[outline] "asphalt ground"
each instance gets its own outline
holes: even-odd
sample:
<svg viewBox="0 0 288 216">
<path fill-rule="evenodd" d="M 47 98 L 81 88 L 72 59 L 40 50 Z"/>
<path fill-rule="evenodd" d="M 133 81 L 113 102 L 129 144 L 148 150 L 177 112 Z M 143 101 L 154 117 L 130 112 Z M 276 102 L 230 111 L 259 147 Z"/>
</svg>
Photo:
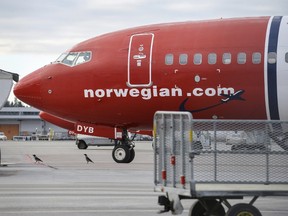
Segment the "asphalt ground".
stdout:
<svg viewBox="0 0 288 216">
<path fill-rule="evenodd" d="M 151 142 L 137 142 L 135 147 L 136 155 L 134 161 L 130 164 L 118 164 L 113 161 L 111 154 L 113 147 L 90 147 L 86 150 L 79 150 L 76 146 L 74 141 L 31 141 L 23 142 L 7 141 L 5 142 L 0 142 L 1 152 L 1 163 L 8 165 L 0 167 L 0 216 L 4 215 L 11 216 L 21 215 L 44 216 L 105 215 L 109 216 L 124 215 L 135 215 L 139 216 L 143 215 L 147 216 L 158 215 L 157 212 L 162 209 L 157 203 L 159 193 L 154 193 L 153 176 L 153 151 Z M 266 197 L 257 199 L 255 206 L 260 209 L 263 216 L 284 216 L 288 215 L 288 197 Z M 183 200 L 184 210 L 183 215 L 188 215 L 189 208 L 194 200 Z M 35 163 L 32 154 L 36 154 L 45 163 Z M 84 155 L 85 152 L 94 162 L 87 164 Z M 249 202 L 249 198 L 242 200 L 236 202 Z M 166 213 L 163 215 L 171 215 L 171 213 Z"/>
</svg>

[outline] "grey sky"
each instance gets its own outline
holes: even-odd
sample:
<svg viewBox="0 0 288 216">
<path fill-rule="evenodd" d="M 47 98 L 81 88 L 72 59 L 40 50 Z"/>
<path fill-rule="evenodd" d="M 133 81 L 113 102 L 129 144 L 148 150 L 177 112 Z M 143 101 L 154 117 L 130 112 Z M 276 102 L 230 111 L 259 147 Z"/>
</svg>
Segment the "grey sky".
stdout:
<svg viewBox="0 0 288 216">
<path fill-rule="evenodd" d="M 89 38 L 105 33 L 125 28 L 148 24 L 179 21 L 209 19 L 217 18 L 271 15 L 288 15 L 288 0 L 282 0 L 184 0 L 24 0 L 0 0 L 0 68 L 10 70 L 24 75 L 53 60 L 64 51 L 77 43 Z"/>
</svg>

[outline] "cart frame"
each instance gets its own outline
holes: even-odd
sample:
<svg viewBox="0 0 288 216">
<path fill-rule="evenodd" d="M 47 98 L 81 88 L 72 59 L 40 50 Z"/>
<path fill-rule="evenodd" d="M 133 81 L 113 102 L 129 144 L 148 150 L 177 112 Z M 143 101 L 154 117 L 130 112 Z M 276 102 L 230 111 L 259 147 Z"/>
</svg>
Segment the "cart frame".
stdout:
<svg viewBox="0 0 288 216">
<path fill-rule="evenodd" d="M 244 120 L 194 120 L 191 113 L 187 112 L 170 112 L 160 111 L 155 113 L 154 118 L 154 177 L 155 191 L 167 193 L 165 197 L 159 197 L 159 204 L 165 207 L 164 211 L 171 210 L 173 214 L 180 214 L 183 210 L 181 203 L 181 199 L 196 199 L 198 200 L 190 210 L 192 216 L 196 208 L 212 209 L 216 205 L 225 205 L 232 213 L 235 209 L 250 208 L 258 213 L 254 215 L 262 215 L 255 210 L 253 204 L 257 198 L 263 196 L 288 196 L 288 121 Z M 249 204 L 239 204 L 235 207 L 230 205 L 227 199 L 241 199 L 247 196 L 252 198 Z M 244 134 L 242 138 L 236 140 L 230 139 L 236 132 Z M 222 206 L 219 215 L 222 215 L 224 209 Z M 227 145 L 232 142 L 236 142 L 231 146 Z"/>
</svg>

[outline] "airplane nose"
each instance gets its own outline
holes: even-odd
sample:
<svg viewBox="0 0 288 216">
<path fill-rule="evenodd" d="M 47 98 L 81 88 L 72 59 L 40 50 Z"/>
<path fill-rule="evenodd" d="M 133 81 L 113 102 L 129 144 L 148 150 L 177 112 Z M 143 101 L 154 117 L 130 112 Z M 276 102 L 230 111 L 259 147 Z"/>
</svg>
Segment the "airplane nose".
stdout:
<svg viewBox="0 0 288 216">
<path fill-rule="evenodd" d="M 22 101 L 28 104 L 37 108 L 37 107 L 41 106 L 42 101 L 41 92 L 41 82 L 40 71 L 36 71 L 22 78 L 15 86 L 13 91 L 15 96 Z"/>
</svg>

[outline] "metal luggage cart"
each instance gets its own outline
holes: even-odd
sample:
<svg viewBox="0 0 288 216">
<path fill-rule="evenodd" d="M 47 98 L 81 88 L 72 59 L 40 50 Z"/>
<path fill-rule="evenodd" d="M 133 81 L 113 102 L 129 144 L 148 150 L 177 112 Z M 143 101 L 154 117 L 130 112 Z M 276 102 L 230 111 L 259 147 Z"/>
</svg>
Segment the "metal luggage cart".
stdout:
<svg viewBox="0 0 288 216">
<path fill-rule="evenodd" d="M 190 209 L 189 215 L 193 216 L 200 215 L 225 215 L 229 216 L 236 215 L 261 215 L 260 211 L 253 205 L 259 196 L 288 196 L 288 122 L 280 121 L 222 120 L 193 120 L 190 112 L 156 112 L 154 118 L 154 175 L 155 191 L 166 193 L 166 196 L 160 196 L 158 202 L 165 207 L 162 213 L 171 210 L 173 214 L 181 214 L 183 210 L 181 199 L 198 199 Z M 241 203 L 231 206 L 228 199 L 241 199 L 245 197 L 252 197 L 250 203 Z"/>
</svg>

